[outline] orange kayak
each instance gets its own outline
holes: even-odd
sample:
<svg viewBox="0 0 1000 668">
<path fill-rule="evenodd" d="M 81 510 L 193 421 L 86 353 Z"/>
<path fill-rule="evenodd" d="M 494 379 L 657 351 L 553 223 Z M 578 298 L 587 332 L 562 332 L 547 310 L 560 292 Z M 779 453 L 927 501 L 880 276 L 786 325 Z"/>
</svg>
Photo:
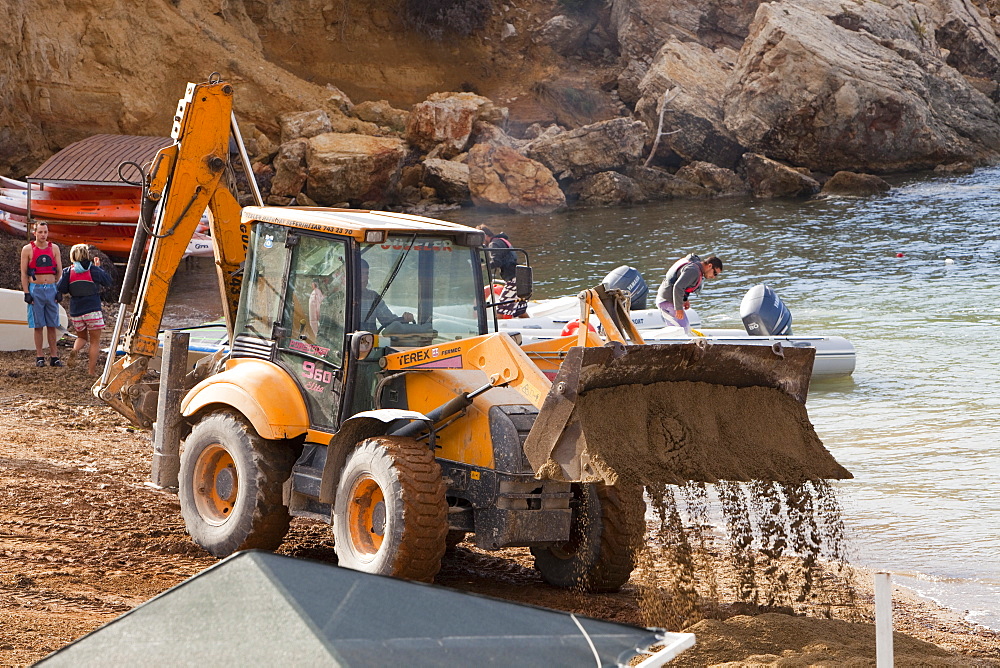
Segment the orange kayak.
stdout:
<svg viewBox="0 0 1000 668">
<path fill-rule="evenodd" d="M 37 201 L 60 200 L 95 200 L 118 199 L 139 202 L 141 195 L 141 190 L 137 188 L 96 188 L 86 189 L 88 190 L 74 189 L 46 190 L 31 190 L 32 206 Z M 27 197 L 27 190 L 0 187 L 0 196 L 4 196 L 23 199 Z"/>
<path fill-rule="evenodd" d="M 137 200 L 121 199 L 82 200 L 78 199 L 58 200 L 51 199 L 35 200 L 33 192 L 31 204 L 31 216 L 53 220 L 67 220 L 80 221 L 137 223 L 139 215 L 140 206 Z M 0 195 L 0 210 L 19 215 L 27 215 L 28 211 L 27 197 L 21 196 Z"/>
<path fill-rule="evenodd" d="M 63 221 L 35 218 L 34 222 L 46 222 L 49 227 L 49 239 L 59 245 L 69 247 L 75 244 L 82 243 L 93 245 L 110 256 L 127 257 L 130 251 L 136 224 L 76 224 Z M 13 236 L 26 239 L 26 231 L 27 225 L 25 216 L 0 210 L 0 229 Z"/>
</svg>

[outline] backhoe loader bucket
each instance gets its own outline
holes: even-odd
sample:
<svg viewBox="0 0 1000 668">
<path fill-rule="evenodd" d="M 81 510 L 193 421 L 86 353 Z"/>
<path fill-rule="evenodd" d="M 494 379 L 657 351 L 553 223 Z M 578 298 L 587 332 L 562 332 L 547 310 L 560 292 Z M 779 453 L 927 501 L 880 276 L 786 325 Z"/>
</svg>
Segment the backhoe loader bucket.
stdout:
<svg viewBox="0 0 1000 668">
<path fill-rule="evenodd" d="M 609 345 L 597 348 L 572 347 L 560 368 L 523 448 L 538 478 L 580 482 L 603 481 L 614 485 L 620 481 L 653 485 L 699 482 L 766 480 L 791 483 L 823 478 L 842 479 L 854 477 L 823 447 L 808 418 L 805 403 L 815 353 L 814 349 L 774 346 L 694 343 L 667 345 Z"/>
</svg>

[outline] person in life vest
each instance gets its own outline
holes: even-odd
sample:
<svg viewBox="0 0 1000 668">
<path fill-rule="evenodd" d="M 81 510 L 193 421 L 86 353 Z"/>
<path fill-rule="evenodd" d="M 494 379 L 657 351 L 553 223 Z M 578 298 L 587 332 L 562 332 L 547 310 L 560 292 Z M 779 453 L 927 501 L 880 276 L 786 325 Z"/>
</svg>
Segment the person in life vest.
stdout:
<svg viewBox="0 0 1000 668">
<path fill-rule="evenodd" d="M 20 272 L 22 288 L 27 306 L 28 326 L 34 329 L 34 339 L 36 351 L 36 366 L 42 367 L 46 365 L 43 349 L 43 328 L 47 335 L 50 357 L 49 365 L 56 367 L 64 366 L 56 352 L 57 328 L 59 324 L 56 283 L 62 270 L 61 255 L 57 245 L 48 241 L 49 230 L 46 223 L 40 222 L 34 225 L 35 240 L 22 247 L 20 258 Z"/>
<path fill-rule="evenodd" d="M 516 317 L 527 318 L 527 302 L 516 300 L 516 272 L 517 260 L 510 241 L 505 232 L 495 233 L 484 224 L 480 224 L 476 228 L 485 234 L 485 247 L 491 250 L 487 253 L 488 267 L 491 275 L 497 273 L 505 283 L 503 289 L 496 300 L 500 302 L 508 301 L 512 303 L 496 306 L 498 315 L 502 318 L 512 318 Z"/>
<path fill-rule="evenodd" d="M 668 325 L 674 325 L 682 327 L 688 335 L 694 335 L 684 311 L 690 307 L 689 300 L 692 294 L 699 291 L 705 279 L 715 278 L 722 273 L 723 265 L 722 260 L 713 255 L 703 260 L 696 254 L 690 254 L 676 262 L 669 268 L 657 292 L 656 302 Z"/>
<path fill-rule="evenodd" d="M 69 313 L 70 328 L 77 336 L 69 358 L 72 363 L 89 340 L 88 373 L 96 376 L 96 369 L 100 348 L 100 341 L 104 323 L 100 291 L 100 286 L 112 286 L 112 280 L 109 274 L 100 267 L 100 259 L 96 257 L 91 261 L 88 244 L 75 244 L 69 254 L 73 265 L 63 270 L 62 275 L 56 287 L 60 294 L 70 294 Z"/>
</svg>

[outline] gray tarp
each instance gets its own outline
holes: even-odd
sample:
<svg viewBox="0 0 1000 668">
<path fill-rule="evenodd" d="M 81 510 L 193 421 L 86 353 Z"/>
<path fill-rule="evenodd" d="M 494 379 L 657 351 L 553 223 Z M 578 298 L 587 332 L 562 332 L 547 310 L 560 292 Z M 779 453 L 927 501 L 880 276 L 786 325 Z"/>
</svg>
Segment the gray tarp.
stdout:
<svg viewBox="0 0 1000 668">
<path fill-rule="evenodd" d="M 255 551 L 237 553 L 43 659 L 37 666 L 175 666 L 186 665 L 239 666 L 257 665 L 318 666 L 596 666 L 595 654 L 576 622 L 582 626 L 599 654 L 602 666 L 626 665 L 641 647 L 694 641 L 690 634 L 675 634 L 587 618 L 531 606 L 502 601 L 439 587 L 357 572 L 330 565 Z"/>
</svg>

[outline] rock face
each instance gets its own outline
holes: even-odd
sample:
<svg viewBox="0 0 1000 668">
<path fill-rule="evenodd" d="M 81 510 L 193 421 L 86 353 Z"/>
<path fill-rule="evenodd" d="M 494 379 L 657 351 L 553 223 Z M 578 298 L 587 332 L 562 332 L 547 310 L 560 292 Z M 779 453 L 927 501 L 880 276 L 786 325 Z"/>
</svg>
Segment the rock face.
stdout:
<svg viewBox="0 0 1000 668">
<path fill-rule="evenodd" d="M 566 204 L 565 196 L 550 171 L 543 165 L 522 155 L 509 147 L 477 144 L 468 153 L 469 185 L 473 202 L 478 206 L 489 208 L 504 208 L 523 213 L 547 213 L 563 208 Z"/>
<path fill-rule="evenodd" d="M 724 124 L 723 105 L 727 82 L 738 54 L 726 48 L 713 51 L 698 44 L 670 39 L 660 50 L 640 85 L 641 97 L 636 106 L 636 112 L 645 123 L 654 137 L 660 125 L 660 110 L 663 106 L 665 93 L 669 92 L 663 115 L 663 132 L 672 132 L 663 136 L 657 150 L 657 157 L 669 165 L 694 160 L 706 161 L 732 169 L 746 150 L 733 137 Z"/>
<path fill-rule="evenodd" d="M 655 55 L 668 39 L 700 43 L 711 49 L 722 46 L 738 50 L 742 44 L 759 2 L 755 0 L 682 0 L 663 2 L 659 0 L 612 0 L 611 29 L 618 40 L 622 63 L 622 70 L 618 80 L 620 96 L 625 103 L 633 106 L 641 96 L 640 85 Z"/>
<path fill-rule="evenodd" d="M 168 136 L 179 96 L 183 95 L 186 82 L 205 80 L 213 67 L 223 67 L 229 80 L 238 79 L 235 100 L 237 116 L 277 136 L 276 116 L 285 112 L 325 108 L 330 94 L 321 86 L 309 83 L 262 57 L 257 32 L 240 3 L 182 2 L 154 2 L 138 5 L 128 0 L 103 2 L 58 0 L 42 3 L 0 0 L 0 12 L 5 24 L 0 43 L 0 170 L 20 177 L 38 165 L 40 159 L 76 140 L 98 133 Z"/>
<path fill-rule="evenodd" d="M 234 85 L 236 113 L 263 189 L 277 205 L 295 201 L 436 206 L 465 199 L 460 163 L 467 162 L 478 201 L 507 208 L 560 206 L 559 198 L 525 157 L 545 166 L 566 190 L 586 202 L 736 195 L 751 189 L 756 196 L 807 193 L 815 186 L 794 169 L 880 174 L 955 165 L 974 167 L 1000 160 L 1000 21 L 998 0 L 611 0 L 607 3 L 496 3 L 477 34 L 430 41 L 406 20 L 407 3 L 251 2 L 220 0 L 55 0 L 44 2 L 0 1 L 6 29 L 0 32 L 0 174 L 24 177 L 54 151 L 94 133 L 166 135 L 185 81 L 207 79 L 206 62 Z M 478 143 L 501 149 L 490 169 L 466 161 L 462 154 Z M 640 169 L 654 142 L 667 90 L 662 135 L 647 172 Z M 491 199 L 507 173 L 514 192 Z M 401 163 L 414 170 L 406 183 L 397 183 Z"/>
<path fill-rule="evenodd" d="M 648 133 L 643 122 L 623 118 L 594 123 L 572 131 L 536 139 L 524 147 L 525 155 L 540 162 L 561 178 L 571 177 L 579 178 L 602 171 L 614 170 L 634 162 L 642 156 Z"/>
<path fill-rule="evenodd" d="M 734 69 L 725 103 L 725 122 L 735 138 L 750 150 L 813 169 L 889 172 L 930 168 L 942 162 L 995 160 L 1000 154 L 1000 117 L 996 105 L 944 60 L 935 39 L 935 25 L 928 7 L 947 12 L 946 6 L 975 14 L 968 3 L 929 0 L 924 4 L 865 3 L 863 7 L 823 0 L 802 3 L 785 2 L 761 5 Z M 1000 52 L 995 35 L 970 29 L 962 33 L 954 19 L 939 27 L 955 47 L 981 51 L 986 70 L 994 67 Z"/>
<path fill-rule="evenodd" d="M 309 138 L 307 157 L 308 175 L 306 194 L 316 203 L 326 206 L 348 202 L 355 206 L 371 202 L 383 202 L 389 199 L 389 194 L 397 179 L 406 153 L 405 143 L 395 138 L 383 138 L 352 134 L 326 133 Z"/>
</svg>

